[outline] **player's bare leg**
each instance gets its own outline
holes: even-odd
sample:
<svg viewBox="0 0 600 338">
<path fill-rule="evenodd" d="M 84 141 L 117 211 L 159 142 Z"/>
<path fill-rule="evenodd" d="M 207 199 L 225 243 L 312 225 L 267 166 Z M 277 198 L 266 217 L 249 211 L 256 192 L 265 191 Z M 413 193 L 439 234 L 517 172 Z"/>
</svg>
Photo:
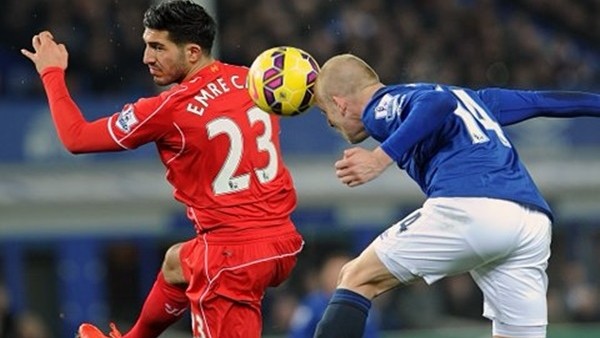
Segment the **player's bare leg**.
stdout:
<svg viewBox="0 0 600 338">
<path fill-rule="evenodd" d="M 167 251 L 164 258 L 161 270 L 165 280 L 169 284 L 174 285 L 183 284 L 187 284 L 182 269 L 180 259 L 180 252 L 182 243 L 177 243 L 170 247 Z"/>
<path fill-rule="evenodd" d="M 389 271 L 381 261 L 375 252 L 374 246 L 371 244 L 356 258 L 346 264 L 341 270 L 338 282 L 338 288 L 348 289 L 358 293 L 371 300 L 379 295 L 400 285 L 400 281 L 393 275 Z"/>
<path fill-rule="evenodd" d="M 361 255 L 348 263 L 341 270 L 338 282 L 338 288 L 332 297 L 324 315 L 317 327 L 315 334 L 315 338 L 359 338 L 363 336 L 366 320 L 371 304 L 371 300 L 379 295 L 400 285 L 400 281 L 393 276 L 378 258 L 373 245 L 371 245 L 361 253 Z"/>
</svg>

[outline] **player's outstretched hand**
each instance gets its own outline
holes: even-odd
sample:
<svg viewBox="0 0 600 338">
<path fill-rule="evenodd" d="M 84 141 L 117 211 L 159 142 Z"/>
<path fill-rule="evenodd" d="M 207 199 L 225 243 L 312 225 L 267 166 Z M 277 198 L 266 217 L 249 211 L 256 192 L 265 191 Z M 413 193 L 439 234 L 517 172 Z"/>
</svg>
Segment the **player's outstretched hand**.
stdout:
<svg viewBox="0 0 600 338">
<path fill-rule="evenodd" d="M 342 158 L 335 163 L 336 175 L 341 182 L 351 187 L 358 186 L 374 179 L 380 175 L 393 161 L 383 150 L 379 147 L 372 151 L 357 147 L 345 150 Z"/>
<path fill-rule="evenodd" d="M 28 58 L 35 64 L 36 69 L 40 74 L 46 67 L 59 67 L 63 69 L 66 69 L 68 65 L 68 53 L 65 45 L 56 43 L 52 34 L 46 30 L 32 37 L 32 44 L 34 52 L 25 49 L 21 49 L 21 53 Z"/>
</svg>

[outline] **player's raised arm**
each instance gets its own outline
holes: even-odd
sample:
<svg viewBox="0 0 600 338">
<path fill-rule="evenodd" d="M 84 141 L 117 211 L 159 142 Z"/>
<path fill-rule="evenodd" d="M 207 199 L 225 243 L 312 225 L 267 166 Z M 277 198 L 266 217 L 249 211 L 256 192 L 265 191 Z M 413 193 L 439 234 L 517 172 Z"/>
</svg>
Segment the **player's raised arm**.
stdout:
<svg viewBox="0 0 600 338">
<path fill-rule="evenodd" d="M 32 61 L 41 77 L 48 99 L 51 113 L 59 138 L 67 150 L 73 153 L 80 153 L 123 150 L 111 137 L 107 128 L 107 117 L 91 122 L 86 121 L 77 104 L 72 100 L 65 82 L 65 71 L 68 66 L 68 53 L 65 46 L 54 41 L 54 38 L 50 32 L 44 31 L 32 38 L 33 52 L 25 49 L 21 50 L 22 54 Z"/>
<path fill-rule="evenodd" d="M 511 125 L 535 117 L 554 117 L 558 118 L 586 116 L 600 117 L 600 95 L 594 93 L 570 91 L 535 91 L 515 90 L 496 88 L 490 88 L 481 90 L 477 92 L 480 98 L 489 106 L 501 125 Z"/>
</svg>

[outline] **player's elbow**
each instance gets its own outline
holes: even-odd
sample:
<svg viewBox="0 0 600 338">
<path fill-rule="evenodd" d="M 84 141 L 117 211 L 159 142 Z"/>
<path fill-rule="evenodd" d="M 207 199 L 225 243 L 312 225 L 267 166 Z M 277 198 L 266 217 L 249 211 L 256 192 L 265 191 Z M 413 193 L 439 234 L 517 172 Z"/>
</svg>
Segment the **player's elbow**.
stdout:
<svg viewBox="0 0 600 338">
<path fill-rule="evenodd" d="M 103 135 L 98 134 L 92 137 L 88 134 L 80 133 L 78 137 L 76 134 L 69 134 L 69 136 L 59 135 L 59 138 L 64 148 L 73 155 L 106 152 L 112 152 L 121 151 L 135 148 L 126 148 L 116 142 L 111 138 L 109 136 L 103 137 Z"/>
<path fill-rule="evenodd" d="M 88 152 L 87 145 L 86 147 L 85 142 L 74 134 L 64 134 L 60 133 L 59 138 L 64 148 L 69 152 L 74 155 L 81 154 Z"/>
<path fill-rule="evenodd" d="M 86 151 L 84 149 L 79 143 L 71 141 L 68 142 L 62 141 L 64 148 L 69 152 L 74 155 L 76 155 L 86 153 Z"/>
</svg>

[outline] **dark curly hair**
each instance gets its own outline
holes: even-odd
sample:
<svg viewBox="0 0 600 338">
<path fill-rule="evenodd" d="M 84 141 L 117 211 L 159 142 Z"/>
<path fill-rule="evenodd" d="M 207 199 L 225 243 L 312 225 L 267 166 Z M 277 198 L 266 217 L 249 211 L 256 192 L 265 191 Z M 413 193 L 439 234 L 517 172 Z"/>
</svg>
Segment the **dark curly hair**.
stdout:
<svg viewBox="0 0 600 338">
<path fill-rule="evenodd" d="M 206 54 L 210 56 L 216 33 L 216 22 L 206 11 L 202 6 L 189 0 L 167 0 L 152 6 L 144 13 L 143 23 L 145 28 L 168 31 L 170 40 L 177 44 L 194 43 L 199 44 Z"/>
</svg>

